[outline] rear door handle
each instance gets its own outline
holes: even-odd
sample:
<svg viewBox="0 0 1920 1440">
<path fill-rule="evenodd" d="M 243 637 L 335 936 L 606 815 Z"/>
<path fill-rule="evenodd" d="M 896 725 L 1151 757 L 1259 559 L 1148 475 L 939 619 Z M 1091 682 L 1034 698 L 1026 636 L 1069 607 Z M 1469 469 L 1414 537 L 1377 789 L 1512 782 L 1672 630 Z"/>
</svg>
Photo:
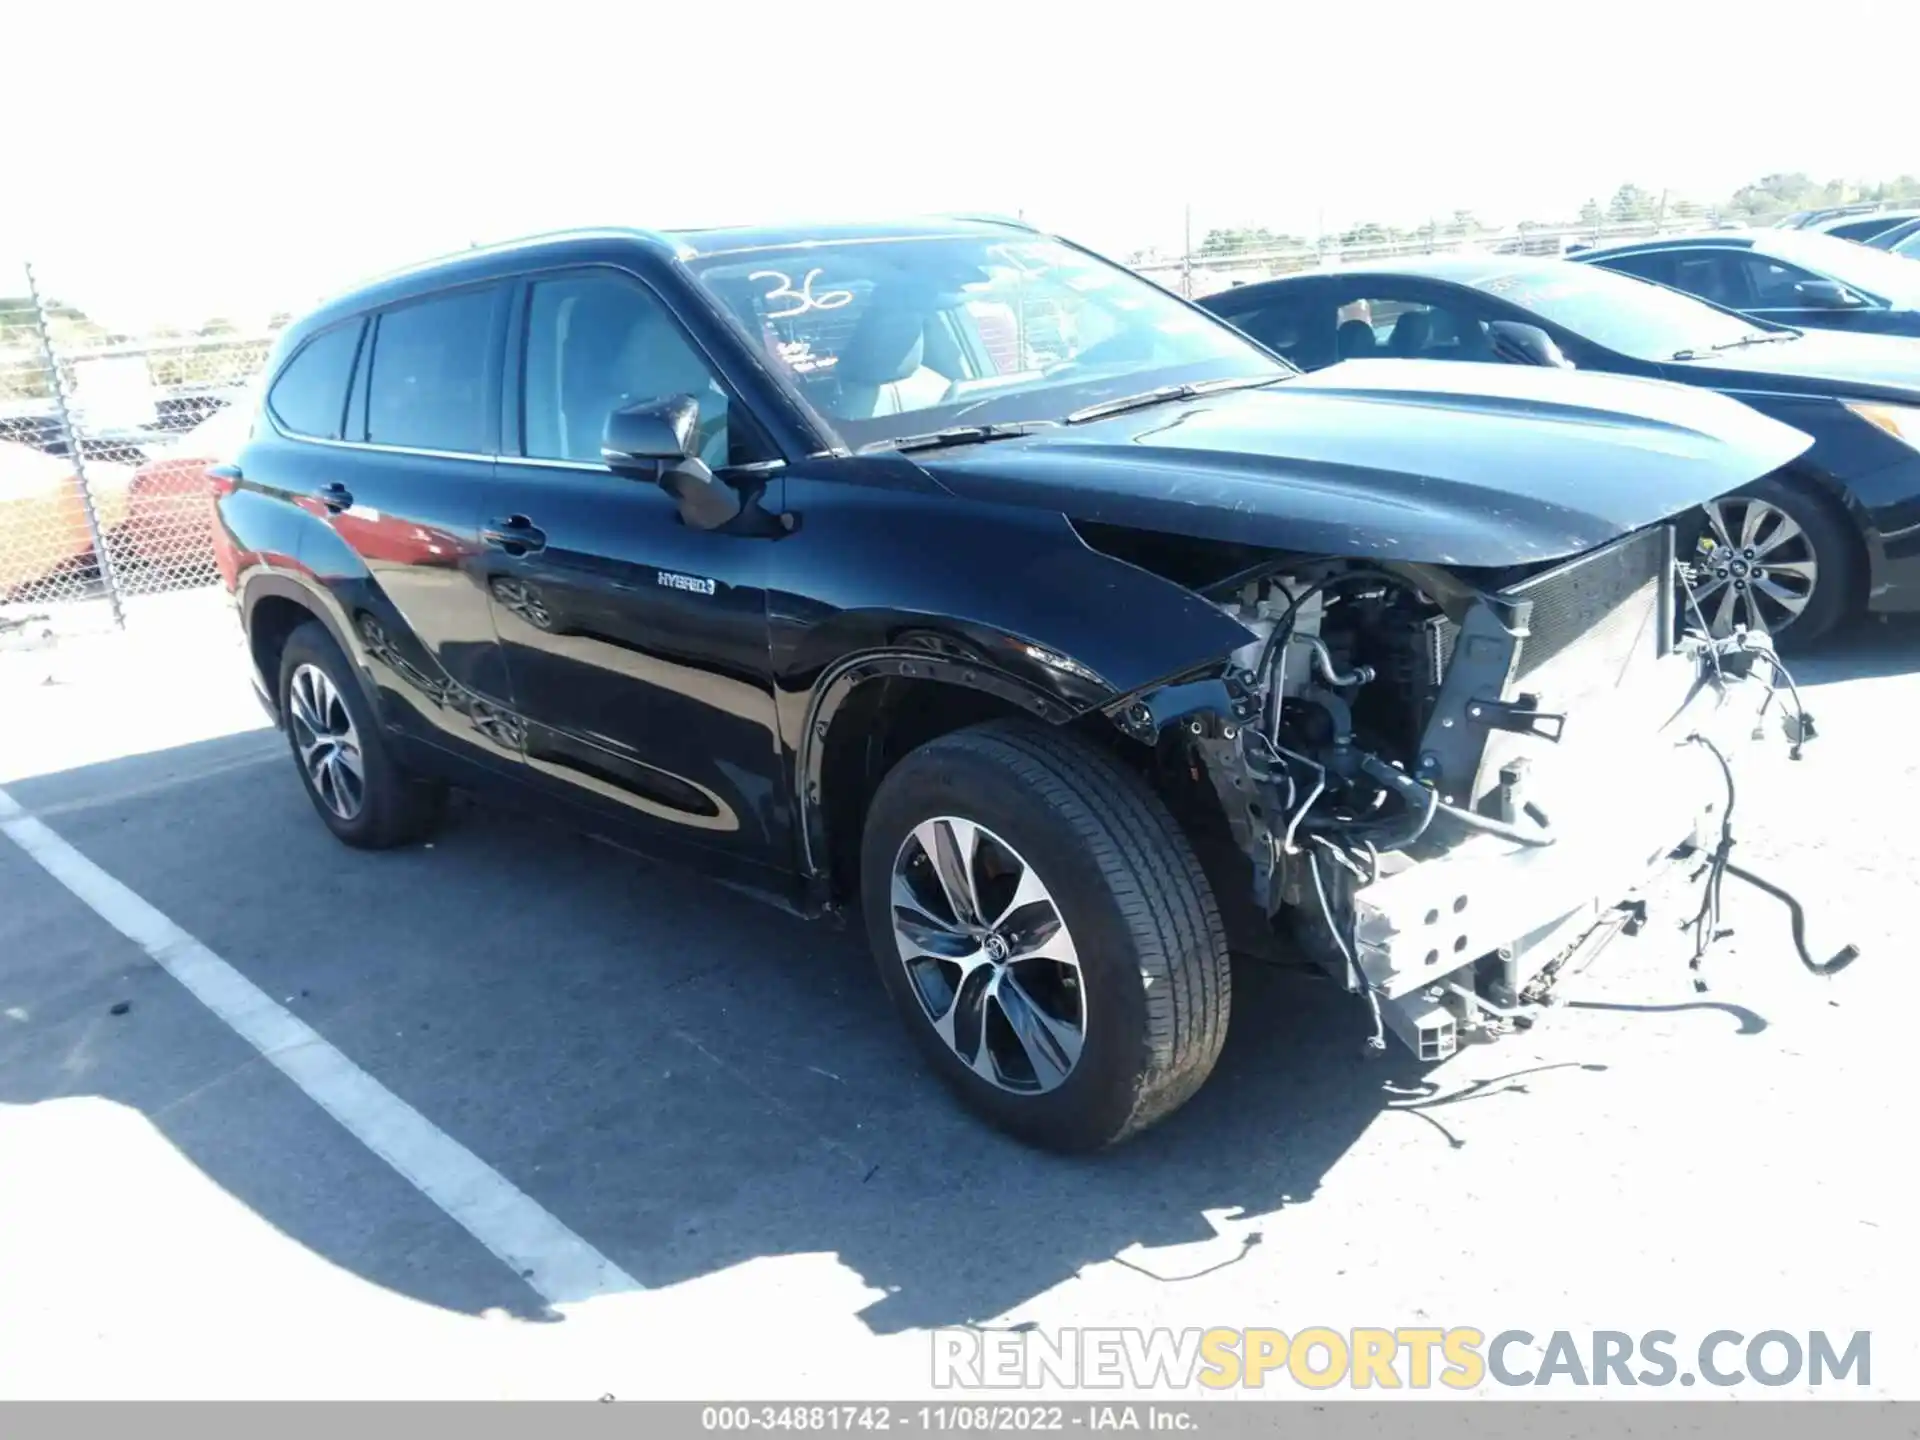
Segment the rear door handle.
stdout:
<svg viewBox="0 0 1920 1440">
<path fill-rule="evenodd" d="M 525 516 L 514 515 L 495 520 L 481 532 L 482 538 L 487 545 L 515 556 L 536 552 L 544 548 L 547 536 Z"/>
<path fill-rule="evenodd" d="M 353 497 L 350 491 L 340 482 L 330 482 L 321 488 L 319 493 L 322 502 L 329 511 L 337 513 L 351 507 L 353 503 Z"/>
</svg>

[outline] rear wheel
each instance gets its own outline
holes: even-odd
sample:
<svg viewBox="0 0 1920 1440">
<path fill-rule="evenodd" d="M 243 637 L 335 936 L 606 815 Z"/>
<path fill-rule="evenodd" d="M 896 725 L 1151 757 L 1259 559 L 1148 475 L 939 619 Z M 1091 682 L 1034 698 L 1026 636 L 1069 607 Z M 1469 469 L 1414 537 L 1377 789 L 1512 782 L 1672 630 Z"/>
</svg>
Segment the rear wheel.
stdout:
<svg viewBox="0 0 1920 1440">
<path fill-rule="evenodd" d="M 862 884 L 870 942 L 886 988 L 928 1062 L 970 1108 L 1029 1142 L 1061 1151 L 1087 1151 L 1120 1141 L 1184 1104 L 1210 1073 L 1225 1037 L 1231 1000 L 1227 948 L 1216 904 L 1190 845 L 1156 794 L 1112 758 L 1077 739 L 1015 722 L 995 722 L 942 736 L 910 754 L 885 776 L 869 810 L 863 839 Z"/>
<path fill-rule="evenodd" d="M 1854 587 L 1855 549 L 1845 523 L 1825 500 L 1778 477 L 1769 477 L 1703 506 L 1707 518 L 1691 558 L 1694 590 L 1702 612 L 1714 635 L 1725 635 L 1738 626 L 1764 629 L 1786 645 L 1803 646 L 1822 637 L 1845 617 Z"/>
<path fill-rule="evenodd" d="M 409 774 L 393 754 L 349 662 L 329 632 L 317 622 L 307 622 L 289 635 L 280 658 L 280 706 L 288 739 L 303 785 L 322 821 L 343 842 L 364 849 L 388 848 L 424 838 L 436 825 L 444 809 L 445 787 Z"/>
</svg>

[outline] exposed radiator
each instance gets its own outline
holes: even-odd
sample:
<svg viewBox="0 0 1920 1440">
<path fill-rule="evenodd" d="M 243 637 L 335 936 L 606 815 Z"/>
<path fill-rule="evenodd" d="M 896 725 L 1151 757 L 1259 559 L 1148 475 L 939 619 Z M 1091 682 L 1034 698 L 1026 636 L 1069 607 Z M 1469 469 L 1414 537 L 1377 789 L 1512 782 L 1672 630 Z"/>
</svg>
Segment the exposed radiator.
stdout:
<svg viewBox="0 0 1920 1440">
<path fill-rule="evenodd" d="M 1532 693 L 1543 711 L 1567 714 L 1573 726 L 1590 704 L 1632 680 L 1642 666 L 1654 663 L 1671 648 L 1672 532 L 1663 526 L 1637 533 L 1508 588 L 1503 595 L 1532 601 L 1525 638 L 1521 640 L 1506 698 Z M 1517 755 L 1537 749 L 1540 743 L 1510 732 L 1491 732 L 1472 789 L 1476 803 L 1496 785 L 1501 766 Z"/>
<path fill-rule="evenodd" d="M 1619 687 L 1638 664 L 1659 658 L 1669 647 L 1672 638 L 1663 633 L 1664 601 L 1672 587 L 1671 530 L 1656 526 L 1509 588 L 1507 595 L 1532 601 L 1527 637 L 1520 644 L 1514 686 L 1562 704 L 1599 690 Z"/>
</svg>

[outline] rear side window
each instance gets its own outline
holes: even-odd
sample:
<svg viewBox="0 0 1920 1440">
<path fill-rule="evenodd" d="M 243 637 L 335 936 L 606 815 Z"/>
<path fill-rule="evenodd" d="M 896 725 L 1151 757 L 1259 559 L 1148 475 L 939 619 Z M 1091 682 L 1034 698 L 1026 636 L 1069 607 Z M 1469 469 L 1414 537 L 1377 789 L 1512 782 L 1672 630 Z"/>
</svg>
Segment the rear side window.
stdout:
<svg viewBox="0 0 1920 1440">
<path fill-rule="evenodd" d="M 1671 285 L 1675 288 L 1730 309 L 1743 309 L 1753 303 L 1742 262 L 1744 257 L 1729 251 L 1704 251 L 1700 252 L 1677 252 L 1674 256 L 1675 267 Z"/>
<path fill-rule="evenodd" d="M 492 370 L 490 345 L 496 288 L 454 292 L 384 312 L 378 318 L 372 341 L 372 357 L 367 400 L 367 440 L 372 443 L 462 453 L 489 453 L 493 448 L 486 433 L 487 397 Z"/>
<path fill-rule="evenodd" d="M 340 439 L 350 380 L 364 324 L 359 320 L 318 334 L 304 345 L 281 371 L 269 393 L 268 406 L 279 426 L 291 434 L 320 439 Z"/>
</svg>

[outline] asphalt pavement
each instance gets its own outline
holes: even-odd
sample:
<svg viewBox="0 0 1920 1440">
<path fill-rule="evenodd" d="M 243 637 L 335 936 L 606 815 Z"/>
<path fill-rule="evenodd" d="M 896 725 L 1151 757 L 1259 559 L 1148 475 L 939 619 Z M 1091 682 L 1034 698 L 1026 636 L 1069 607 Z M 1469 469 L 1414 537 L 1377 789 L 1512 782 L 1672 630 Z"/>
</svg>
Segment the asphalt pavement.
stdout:
<svg viewBox="0 0 1920 1440">
<path fill-rule="evenodd" d="M 1866 625 L 1796 669 L 1821 733 L 1798 765 L 1779 755 L 1741 787 L 1741 859 L 1802 893 L 1816 950 L 1857 942 L 1863 959 L 1831 981 L 1801 972 L 1775 902 L 1730 885 L 1730 925 L 1697 993 L 1670 918 L 1610 947 L 1545 1024 L 1435 1067 L 1364 1056 L 1365 1012 L 1326 986 L 1261 972 L 1237 975 L 1232 1034 L 1215 1078 L 1189 1107 L 1125 1148 L 1081 1161 L 1031 1153 L 960 1113 L 913 1057 L 854 933 L 807 923 L 556 828 L 461 801 L 431 846 L 373 856 L 338 846 L 313 817 L 283 747 L 248 695 L 230 621 L 196 613 L 83 645 L 0 655 L 0 789 L 47 834 L 131 894 L 134 911 L 211 957 L 224 990 L 294 1036 L 305 1061 L 264 1058 L 241 1016 L 198 993 L 16 842 L 0 850 L 0 1394 L 846 1396 L 927 1394 L 932 1326 L 1470 1325 L 1485 1329 L 1872 1330 L 1871 1394 L 1920 1396 L 1909 1148 L 1915 1129 L 1907 1061 L 1920 1011 L 1910 944 L 1920 780 L 1920 627 Z M 610 1277 L 590 1294 L 565 1296 L 487 1237 L 538 1216 Z M 425 1151 L 378 1129 L 404 1113 L 419 1118 Z M 318 1074 L 349 1099 L 323 1105 L 299 1077 Z"/>
</svg>

